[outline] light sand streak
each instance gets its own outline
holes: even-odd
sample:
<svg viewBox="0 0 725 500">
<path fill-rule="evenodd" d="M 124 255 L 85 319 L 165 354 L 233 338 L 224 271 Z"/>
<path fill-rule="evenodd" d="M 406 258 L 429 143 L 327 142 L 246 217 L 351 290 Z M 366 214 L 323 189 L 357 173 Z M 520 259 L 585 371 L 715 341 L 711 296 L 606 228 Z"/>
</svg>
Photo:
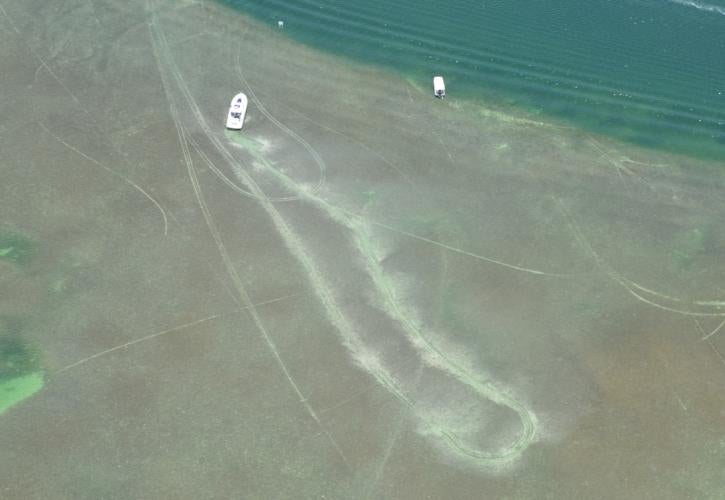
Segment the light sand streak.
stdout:
<svg viewBox="0 0 725 500">
<path fill-rule="evenodd" d="M 574 220 L 561 199 L 556 198 L 560 208 L 567 221 L 569 228 L 582 250 L 589 255 L 599 267 L 605 271 L 608 277 L 621 286 L 631 295 L 641 302 L 664 311 L 694 317 L 725 317 L 725 312 L 693 311 L 676 307 L 671 307 L 649 299 L 638 293 L 635 289 L 647 294 L 674 302 L 685 302 L 685 301 L 647 288 L 623 276 L 606 262 L 594 249 Z M 719 309 L 722 301 L 713 300 L 711 301 L 687 301 L 690 305 L 711 306 Z"/>
<path fill-rule="evenodd" d="M 166 212 L 159 202 L 152 197 L 149 193 L 128 178 L 116 171 L 108 167 L 99 161 L 83 152 L 54 134 L 41 122 L 36 123 L 58 142 L 67 148 L 85 159 L 98 166 L 127 183 L 153 203 L 162 215 L 164 226 L 164 235 L 168 236 L 168 221 Z"/>
<path fill-rule="evenodd" d="M 369 234 L 360 219 L 332 206 L 315 194 L 300 188 L 293 180 L 276 170 L 267 168 L 268 172 L 273 174 L 288 191 L 294 192 L 312 203 L 328 217 L 350 231 L 366 272 L 373 282 L 376 293 L 384 306 L 385 313 L 403 329 L 409 342 L 414 346 L 428 365 L 440 370 L 471 389 L 485 400 L 510 409 L 518 415 L 521 423 L 521 432 L 518 438 L 508 446 L 494 451 L 486 451 L 466 442 L 435 417 L 430 411 L 420 407 L 401 385 L 400 381 L 382 364 L 376 354 L 372 363 L 369 349 L 361 338 L 357 328 L 347 319 L 336 299 L 331 287 L 297 235 L 292 230 L 273 206 L 269 205 L 265 207 L 290 250 L 304 267 L 330 319 L 341 334 L 344 342 L 362 366 L 402 402 L 409 407 L 433 434 L 437 436 L 458 454 L 490 467 L 501 467 L 515 462 L 536 436 L 536 417 L 528 408 L 489 381 L 483 381 L 449 358 L 432 344 L 398 306 L 398 300 L 369 246 Z M 249 94 L 258 102 L 238 65 L 238 76 Z M 254 182 L 244 170 L 237 170 L 236 174 L 247 183 Z"/>
<path fill-rule="evenodd" d="M 519 437 L 509 446 L 493 451 L 482 450 L 459 437 L 443 422 L 436 422 L 436 418 L 407 395 L 397 379 L 382 365 L 376 353 L 372 352 L 361 339 L 356 328 L 342 311 L 331 288 L 299 237 L 282 216 L 272 202 L 236 159 L 223 146 L 207 124 L 174 61 L 156 16 L 152 13 L 149 25 L 158 65 L 167 94 L 171 113 L 176 125 L 190 178 L 198 200 L 226 267 L 245 303 L 245 292 L 227 253 L 212 217 L 205 205 L 188 149 L 188 137 L 181 123 L 172 94 L 168 74 L 174 79 L 196 121 L 212 144 L 234 169 L 235 173 L 249 192 L 259 201 L 290 251 L 303 267 L 330 320 L 341 334 L 344 342 L 360 364 L 419 418 L 424 421 L 427 428 L 461 456 L 472 458 L 481 465 L 498 466 L 507 465 L 515 461 L 535 437 L 536 417 L 520 403 L 489 382 L 483 382 L 447 359 L 417 331 L 411 331 L 412 322 L 403 317 L 392 291 L 385 282 L 381 269 L 363 242 L 368 235 L 354 224 L 352 219 L 338 211 L 326 214 L 344 219 L 346 228 L 353 224 L 355 238 L 367 269 L 384 302 L 388 303 L 387 313 L 405 330 L 409 341 L 419 349 L 424 346 L 421 356 L 429 365 L 440 369 L 479 394 L 483 399 L 508 408 L 520 416 L 522 429 Z M 315 411 L 309 405 L 283 363 L 275 345 L 257 317 L 258 328 L 304 405 L 344 459 L 344 455 L 321 423 Z M 282 186 L 308 200 L 319 199 L 309 190 L 303 189 L 285 175 Z"/>
<path fill-rule="evenodd" d="M 198 202 L 228 274 L 233 282 L 242 302 L 249 312 L 259 332 L 300 402 L 328 439 L 347 467 L 351 468 L 349 461 L 333 436 L 324 426 L 316 412 L 302 392 L 283 360 L 275 343 L 263 323 L 227 251 L 215 222 L 206 204 L 191 157 L 185 131 L 179 117 L 175 102 L 172 96 L 171 83 L 164 67 L 168 64 L 168 69 L 177 86 L 185 96 L 190 96 L 186 83 L 175 64 L 163 31 L 158 22 L 156 13 L 151 7 L 151 0 L 147 0 L 147 11 L 150 17 L 148 26 L 152 41 L 153 50 L 159 72 L 169 105 L 169 110 L 174 121 L 189 177 Z M 254 195 L 263 198 L 263 193 L 257 188 L 256 192 L 252 189 Z M 203 116 L 197 115 L 197 119 L 204 120 Z"/>
<path fill-rule="evenodd" d="M 93 360 L 107 355 L 119 350 L 128 348 L 136 344 L 157 338 L 166 335 L 184 330 L 202 323 L 233 314 L 238 314 L 246 308 L 242 307 L 237 313 L 217 314 L 180 325 L 158 332 L 112 347 L 89 356 L 56 370 L 52 375 L 57 375 Z M 254 304 L 254 307 L 259 307 L 275 303 L 297 296 L 299 294 L 292 294 L 261 302 Z"/>
</svg>

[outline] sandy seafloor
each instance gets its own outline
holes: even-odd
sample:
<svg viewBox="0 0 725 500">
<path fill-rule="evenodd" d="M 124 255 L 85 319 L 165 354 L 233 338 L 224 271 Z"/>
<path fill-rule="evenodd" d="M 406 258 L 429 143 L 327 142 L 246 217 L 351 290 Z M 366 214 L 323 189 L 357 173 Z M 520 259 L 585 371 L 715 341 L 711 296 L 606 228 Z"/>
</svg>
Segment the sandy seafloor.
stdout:
<svg viewBox="0 0 725 500">
<path fill-rule="evenodd" d="M 500 111 L 495 104 L 433 98 L 429 88 L 375 68 L 363 67 L 293 44 L 277 31 L 210 2 L 3 2 L 0 14 L 0 229 L 33 242 L 32 258 L 22 263 L 0 259 L 0 310 L 41 353 L 46 386 L 0 416 L 0 497 L 4 499 L 441 498 L 719 498 L 725 488 L 725 311 L 722 165 L 632 148 L 559 125 Z M 223 130 L 229 98 L 241 90 L 251 98 L 243 132 Z"/>
</svg>

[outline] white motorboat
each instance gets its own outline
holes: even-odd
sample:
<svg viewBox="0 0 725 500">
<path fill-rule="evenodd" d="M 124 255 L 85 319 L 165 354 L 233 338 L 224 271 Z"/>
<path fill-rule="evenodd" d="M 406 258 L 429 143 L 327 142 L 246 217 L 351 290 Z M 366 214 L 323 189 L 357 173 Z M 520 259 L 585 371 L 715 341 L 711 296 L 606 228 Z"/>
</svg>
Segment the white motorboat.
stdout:
<svg viewBox="0 0 725 500">
<path fill-rule="evenodd" d="M 442 76 L 434 76 L 433 81 L 434 95 L 439 98 L 443 98 L 446 92 L 444 80 Z"/>
<path fill-rule="evenodd" d="M 240 93 L 235 95 L 231 102 L 226 123 L 226 127 L 230 129 L 238 130 L 242 129 L 248 104 L 248 98 L 244 93 Z"/>
</svg>

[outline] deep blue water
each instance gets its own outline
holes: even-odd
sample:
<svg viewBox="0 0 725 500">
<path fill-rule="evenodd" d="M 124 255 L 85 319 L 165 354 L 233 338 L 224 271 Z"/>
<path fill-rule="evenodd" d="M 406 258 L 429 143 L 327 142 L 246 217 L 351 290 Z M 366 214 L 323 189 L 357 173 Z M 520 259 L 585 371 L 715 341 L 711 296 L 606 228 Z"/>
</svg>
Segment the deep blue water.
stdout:
<svg viewBox="0 0 725 500">
<path fill-rule="evenodd" d="M 398 0 L 220 0 L 275 26 L 278 19 L 285 20 L 284 34 L 321 49 L 369 63 L 380 64 L 410 75 L 428 85 L 433 74 L 444 74 L 449 94 L 485 99 L 566 120 L 580 127 L 643 145 L 693 155 L 725 160 L 725 0 L 705 2 L 682 0 Z"/>
</svg>

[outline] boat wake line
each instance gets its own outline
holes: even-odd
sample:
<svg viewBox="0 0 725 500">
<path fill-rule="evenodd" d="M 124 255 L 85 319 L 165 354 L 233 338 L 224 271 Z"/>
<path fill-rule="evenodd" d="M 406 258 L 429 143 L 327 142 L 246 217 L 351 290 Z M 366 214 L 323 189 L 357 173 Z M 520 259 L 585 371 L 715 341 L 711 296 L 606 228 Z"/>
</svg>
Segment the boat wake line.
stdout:
<svg viewBox="0 0 725 500">
<path fill-rule="evenodd" d="M 671 3 L 693 8 L 699 10 L 708 12 L 712 12 L 717 14 L 725 16 L 725 7 L 695 1 L 691 0 L 667 0 Z"/>
</svg>

